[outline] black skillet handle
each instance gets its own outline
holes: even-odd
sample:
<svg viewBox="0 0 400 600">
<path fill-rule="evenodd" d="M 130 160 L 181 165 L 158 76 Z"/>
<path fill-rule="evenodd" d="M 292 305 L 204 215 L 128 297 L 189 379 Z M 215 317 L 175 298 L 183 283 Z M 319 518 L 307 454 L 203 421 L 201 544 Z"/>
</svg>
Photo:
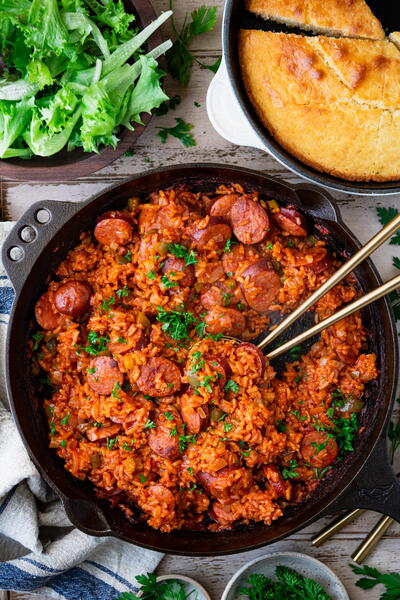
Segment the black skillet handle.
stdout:
<svg viewBox="0 0 400 600">
<path fill-rule="evenodd" d="M 61 494 L 62 501 L 67 515 L 72 523 L 83 532 L 93 536 L 102 536 L 111 535 L 112 531 L 102 511 L 93 501 L 86 499 L 74 499 L 68 498 Z"/>
<path fill-rule="evenodd" d="M 336 222 L 343 225 L 339 211 L 331 195 L 324 189 L 311 184 L 300 184 L 294 187 L 294 190 L 299 200 L 300 207 L 304 208 L 310 216 L 318 220 L 324 220 Z"/>
<path fill-rule="evenodd" d="M 63 224 L 81 208 L 81 203 L 75 203 L 45 200 L 32 205 L 17 222 L 8 235 L 2 247 L 2 262 L 16 293 L 18 293 L 36 261 L 59 227 Z"/>
<path fill-rule="evenodd" d="M 372 510 L 391 517 L 400 523 L 400 481 L 396 476 L 389 462 L 386 437 L 382 437 L 378 442 L 373 451 L 360 472 L 355 479 L 339 498 L 327 509 L 326 513 L 338 512 L 344 510 L 350 510 L 358 508 Z"/>
</svg>

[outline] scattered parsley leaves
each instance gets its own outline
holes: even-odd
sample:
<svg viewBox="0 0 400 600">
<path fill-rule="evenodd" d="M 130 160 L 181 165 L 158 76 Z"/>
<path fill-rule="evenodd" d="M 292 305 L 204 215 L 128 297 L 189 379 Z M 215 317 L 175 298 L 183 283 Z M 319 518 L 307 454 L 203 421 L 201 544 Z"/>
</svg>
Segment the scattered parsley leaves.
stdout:
<svg viewBox="0 0 400 600">
<path fill-rule="evenodd" d="M 179 438 L 179 448 L 181 453 L 183 453 L 186 449 L 186 448 L 189 443 L 196 443 L 197 439 L 196 435 L 192 434 L 188 434 L 190 435 L 180 435 Z"/>
<path fill-rule="evenodd" d="M 182 118 L 175 118 L 176 124 L 174 127 L 157 127 L 159 136 L 162 143 L 165 143 L 169 135 L 170 135 L 180 140 L 185 147 L 191 147 L 196 146 L 196 142 L 193 136 L 190 132 L 193 128 L 193 125 L 185 122 Z"/>
<path fill-rule="evenodd" d="M 106 336 L 99 336 L 97 332 L 93 330 L 90 330 L 87 336 L 88 345 L 84 347 L 78 347 L 82 350 L 91 355 L 95 356 L 102 352 L 103 352 L 107 349 L 107 345 L 111 340 Z"/>
<path fill-rule="evenodd" d="M 192 264 L 196 264 L 198 261 L 195 251 L 184 246 L 179 244 L 169 243 L 168 246 L 168 251 L 175 256 L 179 258 L 183 258 L 186 265 L 188 266 Z"/>
<path fill-rule="evenodd" d="M 114 437 L 116 438 L 108 438 L 106 443 L 107 449 L 112 450 L 114 447 L 118 442 L 118 437 Z"/>
<path fill-rule="evenodd" d="M 32 338 L 33 343 L 32 350 L 34 352 L 35 352 L 39 349 L 40 345 L 41 342 L 44 336 L 44 335 L 38 332 L 34 334 L 33 333 Z"/>
<path fill-rule="evenodd" d="M 387 591 L 381 596 L 381 600 L 395 600 L 400 598 L 400 574 L 395 572 L 385 573 L 381 573 L 375 568 L 366 565 L 362 566 L 354 565 L 349 565 L 355 574 L 364 576 L 356 582 L 356 585 L 362 589 L 366 590 L 374 588 L 378 584 L 384 585 Z"/>
<path fill-rule="evenodd" d="M 171 110 L 175 110 L 177 106 L 181 103 L 181 96 L 177 95 L 175 95 L 167 101 L 162 103 L 160 106 L 153 111 L 155 115 L 160 116 L 162 116 L 166 114 Z"/>
<path fill-rule="evenodd" d="M 154 429 L 156 427 L 155 423 L 151 420 L 147 420 L 147 421 L 144 426 L 144 429 Z"/>
<path fill-rule="evenodd" d="M 298 467 L 298 463 L 294 459 L 290 459 L 292 460 L 289 460 L 288 465 L 282 469 L 282 476 L 285 480 L 289 479 L 293 479 L 299 477 L 299 474 L 294 470 Z"/>
<path fill-rule="evenodd" d="M 121 300 L 121 298 L 129 296 L 130 292 L 129 287 L 128 289 L 126 285 L 124 285 L 123 288 L 116 290 L 116 294 Z"/>
<path fill-rule="evenodd" d="M 162 323 L 162 329 L 168 336 L 176 340 L 189 339 L 188 328 L 197 322 L 197 320 L 193 314 L 184 310 L 184 306 L 182 305 L 182 311 L 167 311 L 162 307 L 157 307 L 157 320 Z"/>
<path fill-rule="evenodd" d="M 239 392 L 239 385 L 234 380 L 230 379 L 231 380 L 228 380 L 224 387 L 224 388 L 226 391 L 230 391 L 236 394 L 237 393 Z"/>
</svg>

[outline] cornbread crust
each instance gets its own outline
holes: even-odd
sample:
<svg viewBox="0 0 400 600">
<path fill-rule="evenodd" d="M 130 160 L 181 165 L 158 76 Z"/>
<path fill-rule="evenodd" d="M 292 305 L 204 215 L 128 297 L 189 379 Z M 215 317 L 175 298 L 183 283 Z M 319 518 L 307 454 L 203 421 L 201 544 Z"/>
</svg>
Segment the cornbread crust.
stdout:
<svg viewBox="0 0 400 600">
<path fill-rule="evenodd" d="M 400 32 L 392 32 L 389 36 L 390 41 L 391 41 L 395 44 L 397 48 L 400 48 Z"/>
<path fill-rule="evenodd" d="M 380 22 L 374 15 L 364 0 L 245 0 L 245 9 L 259 16 L 292 26 L 296 26 L 321 33 L 328 33 L 332 35 L 340 35 L 376 39 L 383 39 L 385 34 Z"/>
<path fill-rule="evenodd" d="M 281 145 L 299 159 L 315 168 L 346 179 L 361 181 L 381 181 L 397 179 L 400 173 L 400 51 L 388 41 L 337 39 L 322 37 L 305 37 L 292 34 L 242 30 L 239 35 L 239 58 L 246 90 L 262 121 Z M 356 77 L 354 73 L 363 73 Z"/>
</svg>

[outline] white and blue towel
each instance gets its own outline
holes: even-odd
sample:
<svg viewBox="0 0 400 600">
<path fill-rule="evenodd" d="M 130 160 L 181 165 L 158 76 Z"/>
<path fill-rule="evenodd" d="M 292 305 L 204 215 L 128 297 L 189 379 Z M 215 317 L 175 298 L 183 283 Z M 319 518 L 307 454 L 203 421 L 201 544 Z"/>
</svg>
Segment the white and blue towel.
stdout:
<svg viewBox="0 0 400 600">
<path fill-rule="evenodd" d="M 7 406 L 4 384 L 4 367 L 1 363 L 0 374 L 0 589 L 30 592 L 56 599 L 79 600 L 114 600 L 126 591 L 137 591 L 135 576 L 142 573 L 153 571 L 162 558 L 162 554 L 142 549 L 128 543 L 107 537 L 97 538 L 89 536 L 74 528 L 65 513 L 60 500 L 41 478 L 39 473 L 27 454 Z M 14 295 L 13 290 L 4 270 L 0 263 L 0 340 L 3 358 L 6 329 Z M 0 222 L 0 246 L 13 224 Z"/>
</svg>

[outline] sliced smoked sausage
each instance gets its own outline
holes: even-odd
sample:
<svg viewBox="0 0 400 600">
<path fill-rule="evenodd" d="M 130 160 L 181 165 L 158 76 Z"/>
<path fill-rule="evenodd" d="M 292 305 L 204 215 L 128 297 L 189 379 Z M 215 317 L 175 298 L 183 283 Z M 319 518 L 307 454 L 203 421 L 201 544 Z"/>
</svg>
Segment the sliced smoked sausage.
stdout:
<svg viewBox="0 0 400 600">
<path fill-rule="evenodd" d="M 155 428 L 150 430 L 148 441 L 150 447 L 153 451 L 157 455 L 170 460 L 174 460 L 179 457 L 180 453 L 179 442 L 179 435 L 182 430 L 182 421 L 177 411 L 172 408 L 168 408 L 168 411 L 157 410 L 154 421 L 155 423 Z M 172 415 L 174 419 L 168 419 L 164 413 L 166 412 L 168 416 Z"/>
<path fill-rule="evenodd" d="M 266 236 L 269 230 L 269 219 L 265 210 L 255 201 L 243 195 L 233 204 L 230 213 L 231 222 L 234 234 L 241 243 L 248 244 L 256 244 L 262 241 Z"/>
<path fill-rule="evenodd" d="M 76 318 L 86 312 L 90 306 L 91 290 L 88 284 L 78 281 L 68 281 L 57 289 L 54 295 L 54 300 L 55 306 L 60 313 Z"/>
<path fill-rule="evenodd" d="M 240 496 L 249 489 L 252 483 L 252 473 L 243 467 L 232 465 L 213 473 L 205 472 L 199 472 L 197 476 L 198 480 L 209 495 L 219 499 L 226 497 L 233 498 Z"/>
<path fill-rule="evenodd" d="M 336 459 L 339 451 L 337 443 L 334 437 L 330 434 L 320 431 L 310 431 L 305 434 L 301 443 L 300 451 L 304 461 L 308 462 L 312 467 L 323 468 L 330 466 Z"/>
<path fill-rule="evenodd" d="M 239 303 L 244 303 L 244 298 L 241 289 L 234 281 L 229 286 L 222 282 L 215 282 L 213 286 L 208 286 L 201 292 L 200 299 L 201 304 L 208 310 L 212 309 L 213 307 L 217 305 L 225 307 L 228 306 L 234 306 Z"/>
<path fill-rule="evenodd" d="M 236 193 L 226 194 L 220 196 L 215 200 L 211 206 L 208 211 L 211 216 L 220 217 L 224 217 L 229 223 L 230 219 L 230 213 L 232 206 L 235 201 L 241 197 L 241 195 Z"/>
<path fill-rule="evenodd" d="M 110 395 L 114 389 L 118 389 L 122 386 L 124 377 L 119 368 L 117 361 L 110 357 L 106 356 L 98 356 L 91 361 L 88 371 L 88 383 L 92 390 L 101 395 Z"/>
<path fill-rule="evenodd" d="M 243 352 L 251 356 L 254 362 L 256 378 L 255 379 L 256 382 L 260 380 L 264 372 L 265 366 L 265 356 L 259 348 L 253 344 L 248 342 L 244 342 L 237 346 L 237 351 L 239 355 Z M 249 372 L 249 376 L 251 376 L 251 372 Z"/>
<path fill-rule="evenodd" d="M 47 330 L 51 330 L 57 328 L 60 324 L 62 318 L 55 308 L 52 301 L 52 297 L 50 292 L 47 292 L 40 297 L 35 306 L 35 316 L 36 320 L 41 328 Z"/>
<path fill-rule="evenodd" d="M 248 267 L 241 275 L 242 288 L 247 302 L 252 308 L 258 312 L 263 313 L 268 311 L 272 303 L 277 299 L 281 286 L 281 282 L 279 277 L 274 271 L 270 262 L 265 259 L 261 259 Z"/>
<path fill-rule="evenodd" d="M 164 397 L 175 393 L 181 386 L 181 376 L 179 368 L 170 360 L 160 357 L 153 357 L 148 360 L 146 364 L 142 366 L 140 375 L 137 384 L 142 393 L 155 397 Z"/>
<path fill-rule="evenodd" d="M 274 213 L 272 217 L 274 221 L 282 231 L 289 233 L 291 235 L 299 237 L 305 237 L 308 235 L 307 230 L 307 223 L 305 217 L 298 211 L 294 208 L 290 207 L 282 207 L 278 213 Z"/>
<path fill-rule="evenodd" d="M 237 309 L 226 307 L 216 306 L 208 312 L 204 319 L 207 326 L 206 332 L 214 335 L 219 334 L 224 334 L 234 336 L 240 336 L 246 326 L 246 320 L 243 314 Z"/>
<path fill-rule="evenodd" d="M 185 287 L 191 287 L 195 281 L 195 277 L 193 265 L 186 265 L 184 259 L 176 257 L 169 257 L 164 263 L 162 268 L 162 272 L 168 276 L 171 281 L 176 281 L 180 286 Z"/>
<path fill-rule="evenodd" d="M 198 250 L 202 250 L 210 245 L 212 241 L 219 248 L 223 248 L 230 237 L 232 232 L 230 227 L 223 218 L 217 217 L 210 217 L 209 223 L 207 224 L 205 228 L 200 228 L 195 224 L 186 229 L 186 233 L 191 239 L 193 244 Z"/>
<path fill-rule="evenodd" d="M 94 236 L 99 243 L 106 246 L 110 246 L 113 244 L 120 245 L 124 245 L 131 241 L 132 237 L 132 222 L 128 214 L 122 211 L 109 211 L 99 217 L 94 230 Z"/>
<path fill-rule="evenodd" d="M 237 272 L 243 270 L 247 265 L 257 261 L 261 257 L 257 250 L 257 249 L 249 245 L 235 244 L 230 251 L 223 253 L 222 262 L 225 273 L 231 276 L 235 276 Z"/>
</svg>

